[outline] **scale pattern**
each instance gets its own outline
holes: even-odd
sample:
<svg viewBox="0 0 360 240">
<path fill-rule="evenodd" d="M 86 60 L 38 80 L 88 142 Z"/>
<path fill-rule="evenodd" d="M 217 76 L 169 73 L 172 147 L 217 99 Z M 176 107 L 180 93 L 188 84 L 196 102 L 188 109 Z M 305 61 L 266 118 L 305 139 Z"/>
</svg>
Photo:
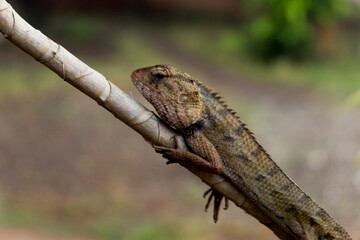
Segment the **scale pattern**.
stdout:
<svg viewBox="0 0 360 240">
<path fill-rule="evenodd" d="M 135 71 L 132 76 L 134 84 L 144 96 L 155 108 L 163 120 L 174 128 L 182 131 L 188 145 L 194 152 L 205 160 L 199 167 L 209 167 L 205 164 L 213 164 L 219 172 L 230 180 L 238 189 L 267 214 L 281 227 L 296 239 L 338 239 L 347 240 L 352 239 L 344 228 L 339 224 L 323 209 L 301 190 L 278 166 L 258 143 L 253 135 L 231 109 L 225 104 L 217 93 L 189 75 L 170 66 L 159 65 L 141 69 Z M 184 158 L 189 155 L 176 152 L 171 158 Z M 189 161 L 198 164 L 199 160 L 187 157 Z"/>
</svg>

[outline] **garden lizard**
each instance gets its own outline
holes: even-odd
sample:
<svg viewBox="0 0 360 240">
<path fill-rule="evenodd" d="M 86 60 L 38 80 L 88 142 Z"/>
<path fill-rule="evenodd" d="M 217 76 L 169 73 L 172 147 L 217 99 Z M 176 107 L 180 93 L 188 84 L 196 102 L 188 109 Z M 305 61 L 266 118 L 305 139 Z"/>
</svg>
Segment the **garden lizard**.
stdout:
<svg viewBox="0 0 360 240">
<path fill-rule="evenodd" d="M 187 152 L 183 150 L 155 146 L 156 150 L 169 160 L 169 163 L 179 163 L 213 173 L 221 174 L 231 182 L 246 196 L 294 239 L 335 239 L 350 240 L 350 236 L 343 227 L 339 224 L 322 208 L 306 194 L 286 175 L 257 141 L 253 135 L 247 128 L 243 121 L 225 104 L 219 94 L 188 74 L 167 65 L 156 65 L 156 66 L 138 69 L 131 76 L 133 83 L 141 93 L 154 107 L 162 120 L 175 129 L 180 131 L 192 152 Z M 212 195 L 215 199 L 215 207 L 217 212 L 223 196 L 213 190 Z"/>
</svg>

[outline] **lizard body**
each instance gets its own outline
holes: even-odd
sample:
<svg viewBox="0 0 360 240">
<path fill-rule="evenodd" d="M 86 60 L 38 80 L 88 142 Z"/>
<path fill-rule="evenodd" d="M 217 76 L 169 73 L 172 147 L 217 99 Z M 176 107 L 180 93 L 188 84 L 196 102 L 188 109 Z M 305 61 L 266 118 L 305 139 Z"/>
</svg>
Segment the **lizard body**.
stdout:
<svg viewBox="0 0 360 240">
<path fill-rule="evenodd" d="M 245 125 L 214 91 L 189 75 L 170 66 L 161 65 L 139 69 L 132 74 L 132 81 L 145 98 L 152 104 L 162 119 L 173 128 L 180 130 L 185 139 L 187 144 L 194 153 L 191 153 L 176 149 L 159 148 L 158 150 L 171 162 L 194 166 L 206 171 L 222 174 L 234 184 L 238 189 L 295 239 L 340 239 L 347 240 L 352 239 L 344 228 L 340 225 L 323 209 L 301 190 L 278 166 L 258 143 L 255 138 Z"/>
</svg>

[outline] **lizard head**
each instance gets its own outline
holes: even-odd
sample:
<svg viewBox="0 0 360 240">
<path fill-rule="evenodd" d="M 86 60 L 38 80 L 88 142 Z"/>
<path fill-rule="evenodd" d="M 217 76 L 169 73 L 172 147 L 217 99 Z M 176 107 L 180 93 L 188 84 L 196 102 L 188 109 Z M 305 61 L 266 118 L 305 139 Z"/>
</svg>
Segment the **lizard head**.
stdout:
<svg viewBox="0 0 360 240">
<path fill-rule="evenodd" d="M 200 89 L 194 78 L 187 74 L 178 70 L 173 67 L 165 65 L 158 65 L 150 67 L 142 68 L 137 70 L 132 73 L 131 77 L 134 84 L 140 92 L 154 107 L 162 119 L 171 126 L 176 129 L 183 129 L 188 127 L 194 123 L 200 120 L 204 117 L 204 105 L 201 98 Z"/>
</svg>

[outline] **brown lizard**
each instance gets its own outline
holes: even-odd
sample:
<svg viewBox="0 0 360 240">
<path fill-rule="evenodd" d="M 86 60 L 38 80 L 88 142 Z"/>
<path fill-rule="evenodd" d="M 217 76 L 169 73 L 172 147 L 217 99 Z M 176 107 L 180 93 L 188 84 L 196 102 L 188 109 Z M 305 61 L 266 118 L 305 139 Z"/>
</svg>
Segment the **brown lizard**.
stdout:
<svg viewBox="0 0 360 240">
<path fill-rule="evenodd" d="M 229 180 L 247 197 L 285 231 L 295 239 L 335 239 L 350 240 L 350 236 L 343 227 L 339 224 L 322 208 L 316 203 L 295 184 L 279 167 L 270 157 L 268 153 L 259 145 L 252 133 L 247 129 L 243 121 L 239 119 L 233 111 L 223 102 L 218 94 L 189 75 L 165 64 L 135 70 L 131 77 L 134 84 L 141 93 L 154 107 L 162 120 L 175 129 L 180 131 L 192 152 L 187 152 L 182 150 L 162 147 L 156 147 L 157 152 L 162 153 L 165 158 L 169 159 L 168 163 L 179 163 L 183 165 L 192 166 L 209 172 L 221 174 Z M 213 191 L 209 199 L 215 196 L 215 219 L 223 196 Z"/>
</svg>

